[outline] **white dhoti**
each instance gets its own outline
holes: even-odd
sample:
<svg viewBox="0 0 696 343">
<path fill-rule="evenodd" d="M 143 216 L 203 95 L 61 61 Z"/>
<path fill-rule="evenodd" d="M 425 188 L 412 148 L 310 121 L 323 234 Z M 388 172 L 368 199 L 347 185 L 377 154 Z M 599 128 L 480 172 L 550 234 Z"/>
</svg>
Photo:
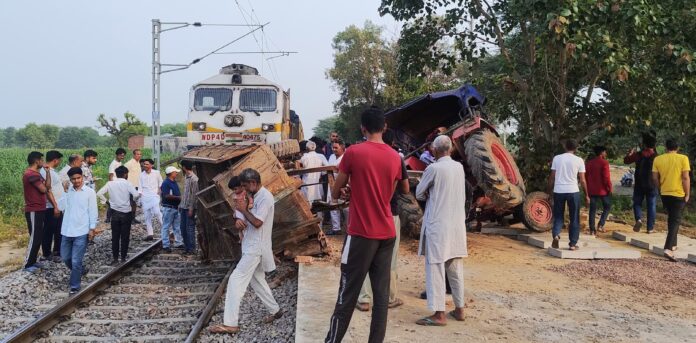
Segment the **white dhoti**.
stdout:
<svg viewBox="0 0 696 343">
<path fill-rule="evenodd" d="M 159 196 L 148 196 L 146 195 L 142 197 L 142 207 L 144 215 L 144 219 L 148 235 L 153 235 L 153 220 L 157 220 L 161 226 L 163 223 L 163 216 L 160 207 Z"/>
<path fill-rule="evenodd" d="M 249 284 L 269 312 L 269 314 L 276 314 L 280 309 L 272 294 L 271 290 L 266 281 L 261 256 L 245 254 L 244 253 L 231 275 L 228 282 L 226 294 L 223 323 L 226 326 L 238 326 L 240 305 Z"/>
<path fill-rule="evenodd" d="M 446 291 L 445 276 L 449 279 L 453 300 L 455 307 L 460 308 L 464 307 L 464 286 L 463 281 L 464 277 L 463 272 L 463 258 L 454 258 L 442 263 L 428 263 L 427 252 L 426 255 L 425 271 L 426 275 L 426 288 L 428 308 L 433 311 L 446 311 Z"/>
</svg>

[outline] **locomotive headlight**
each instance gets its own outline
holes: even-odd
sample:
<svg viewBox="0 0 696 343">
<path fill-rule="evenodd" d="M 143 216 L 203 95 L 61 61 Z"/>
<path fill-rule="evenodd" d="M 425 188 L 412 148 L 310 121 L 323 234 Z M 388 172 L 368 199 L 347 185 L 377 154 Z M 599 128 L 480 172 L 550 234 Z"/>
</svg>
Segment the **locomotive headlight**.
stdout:
<svg viewBox="0 0 696 343">
<path fill-rule="evenodd" d="M 207 124 L 204 122 L 193 122 L 192 125 L 192 129 L 198 131 L 205 131 L 207 127 Z"/>
<path fill-rule="evenodd" d="M 262 124 L 262 131 L 274 131 L 275 129 L 275 125 L 273 124 Z"/>
<path fill-rule="evenodd" d="M 243 116 L 239 115 L 234 115 L 232 121 L 233 119 L 233 124 L 236 126 L 242 126 L 244 122 L 244 120 Z"/>
<path fill-rule="evenodd" d="M 234 116 L 230 115 L 226 115 L 224 119 L 224 124 L 227 126 L 233 126 L 234 124 Z"/>
</svg>

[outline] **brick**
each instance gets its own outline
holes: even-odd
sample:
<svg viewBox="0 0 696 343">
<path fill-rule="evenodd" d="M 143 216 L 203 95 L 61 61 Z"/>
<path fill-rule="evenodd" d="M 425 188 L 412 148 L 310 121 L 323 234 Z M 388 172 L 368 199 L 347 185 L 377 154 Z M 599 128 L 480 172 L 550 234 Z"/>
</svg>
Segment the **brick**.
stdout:
<svg viewBox="0 0 696 343">
<path fill-rule="evenodd" d="M 594 251 L 591 249 L 581 249 L 574 251 L 569 250 L 566 248 L 561 249 L 547 248 L 547 252 L 552 256 L 564 259 L 594 259 Z"/>
<path fill-rule="evenodd" d="M 313 261 L 313 257 L 311 256 L 296 256 L 294 260 L 294 262 L 298 263 L 311 264 Z"/>
<path fill-rule="evenodd" d="M 517 236 L 517 240 L 522 241 L 526 243 L 528 240 L 530 236 L 531 235 L 525 234 L 521 234 Z"/>
<path fill-rule="evenodd" d="M 640 251 L 632 249 L 612 248 L 599 248 L 594 250 L 594 259 L 638 259 L 642 256 L 641 255 Z"/>
</svg>

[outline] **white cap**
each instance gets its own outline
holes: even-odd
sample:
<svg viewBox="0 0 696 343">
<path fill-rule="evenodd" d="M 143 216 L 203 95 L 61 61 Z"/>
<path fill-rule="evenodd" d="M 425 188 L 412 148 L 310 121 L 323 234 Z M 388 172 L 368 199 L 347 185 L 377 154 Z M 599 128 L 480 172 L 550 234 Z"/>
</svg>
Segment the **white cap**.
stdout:
<svg viewBox="0 0 696 343">
<path fill-rule="evenodd" d="M 173 166 L 168 166 L 165 170 L 165 174 L 167 174 L 167 175 L 173 172 L 180 172 L 180 169 L 177 168 Z"/>
</svg>

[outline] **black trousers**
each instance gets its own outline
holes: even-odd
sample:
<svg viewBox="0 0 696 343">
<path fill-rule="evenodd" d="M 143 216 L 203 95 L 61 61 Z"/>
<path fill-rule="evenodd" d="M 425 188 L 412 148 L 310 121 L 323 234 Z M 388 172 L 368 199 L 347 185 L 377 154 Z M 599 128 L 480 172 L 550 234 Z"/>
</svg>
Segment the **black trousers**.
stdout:
<svg viewBox="0 0 696 343">
<path fill-rule="evenodd" d="M 663 205 L 668 215 L 668 232 L 665 243 L 664 249 L 671 250 L 677 245 L 677 239 L 679 227 L 681 220 L 682 211 L 685 205 L 684 197 L 667 196 L 663 195 L 662 200 Z"/>
<path fill-rule="evenodd" d="M 328 343 L 341 342 L 346 332 L 353 314 L 359 295 L 361 287 L 368 272 L 370 277 L 373 294 L 373 305 L 369 339 L 368 342 L 373 343 L 383 342 L 386 331 L 389 297 L 390 272 L 392 253 L 395 243 L 395 238 L 383 240 L 369 239 L 357 236 L 347 236 L 344 244 L 341 262 L 341 277 L 338 296 L 330 324 L 330 328 L 325 340 Z"/>
<path fill-rule="evenodd" d="M 25 269 L 36 264 L 39 250 L 43 242 L 44 220 L 45 210 L 32 212 L 25 212 L 25 217 L 27 222 L 30 239 L 28 245 L 28 250 L 25 259 Z"/>
<path fill-rule="evenodd" d="M 42 243 L 42 255 L 46 258 L 50 256 L 60 256 L 61 229 L 62 223 L 62 214 L 57 219 L 54 215 L 54 208 L 49 208 L 44 213 L 44 233 Z"/>
<path fill-rule="evenodd" d="M 105 220 L 107 223 L 110 222 L 112 216 L 114 211 L 110 206 L 110 202 L 108 200 L 106 203 L 107 208 L 106 209 L 106 216 Z"/>
<path fill-rule="evenodd" d="M 114 259 L 116 259 L 120 256 L 124 260 L 126 257 L 128 252 L 132 219 L 132 212 L 124 213 L 114 210 L 111 217 L 112 243 L 112 254 Z"/>
</svg>

